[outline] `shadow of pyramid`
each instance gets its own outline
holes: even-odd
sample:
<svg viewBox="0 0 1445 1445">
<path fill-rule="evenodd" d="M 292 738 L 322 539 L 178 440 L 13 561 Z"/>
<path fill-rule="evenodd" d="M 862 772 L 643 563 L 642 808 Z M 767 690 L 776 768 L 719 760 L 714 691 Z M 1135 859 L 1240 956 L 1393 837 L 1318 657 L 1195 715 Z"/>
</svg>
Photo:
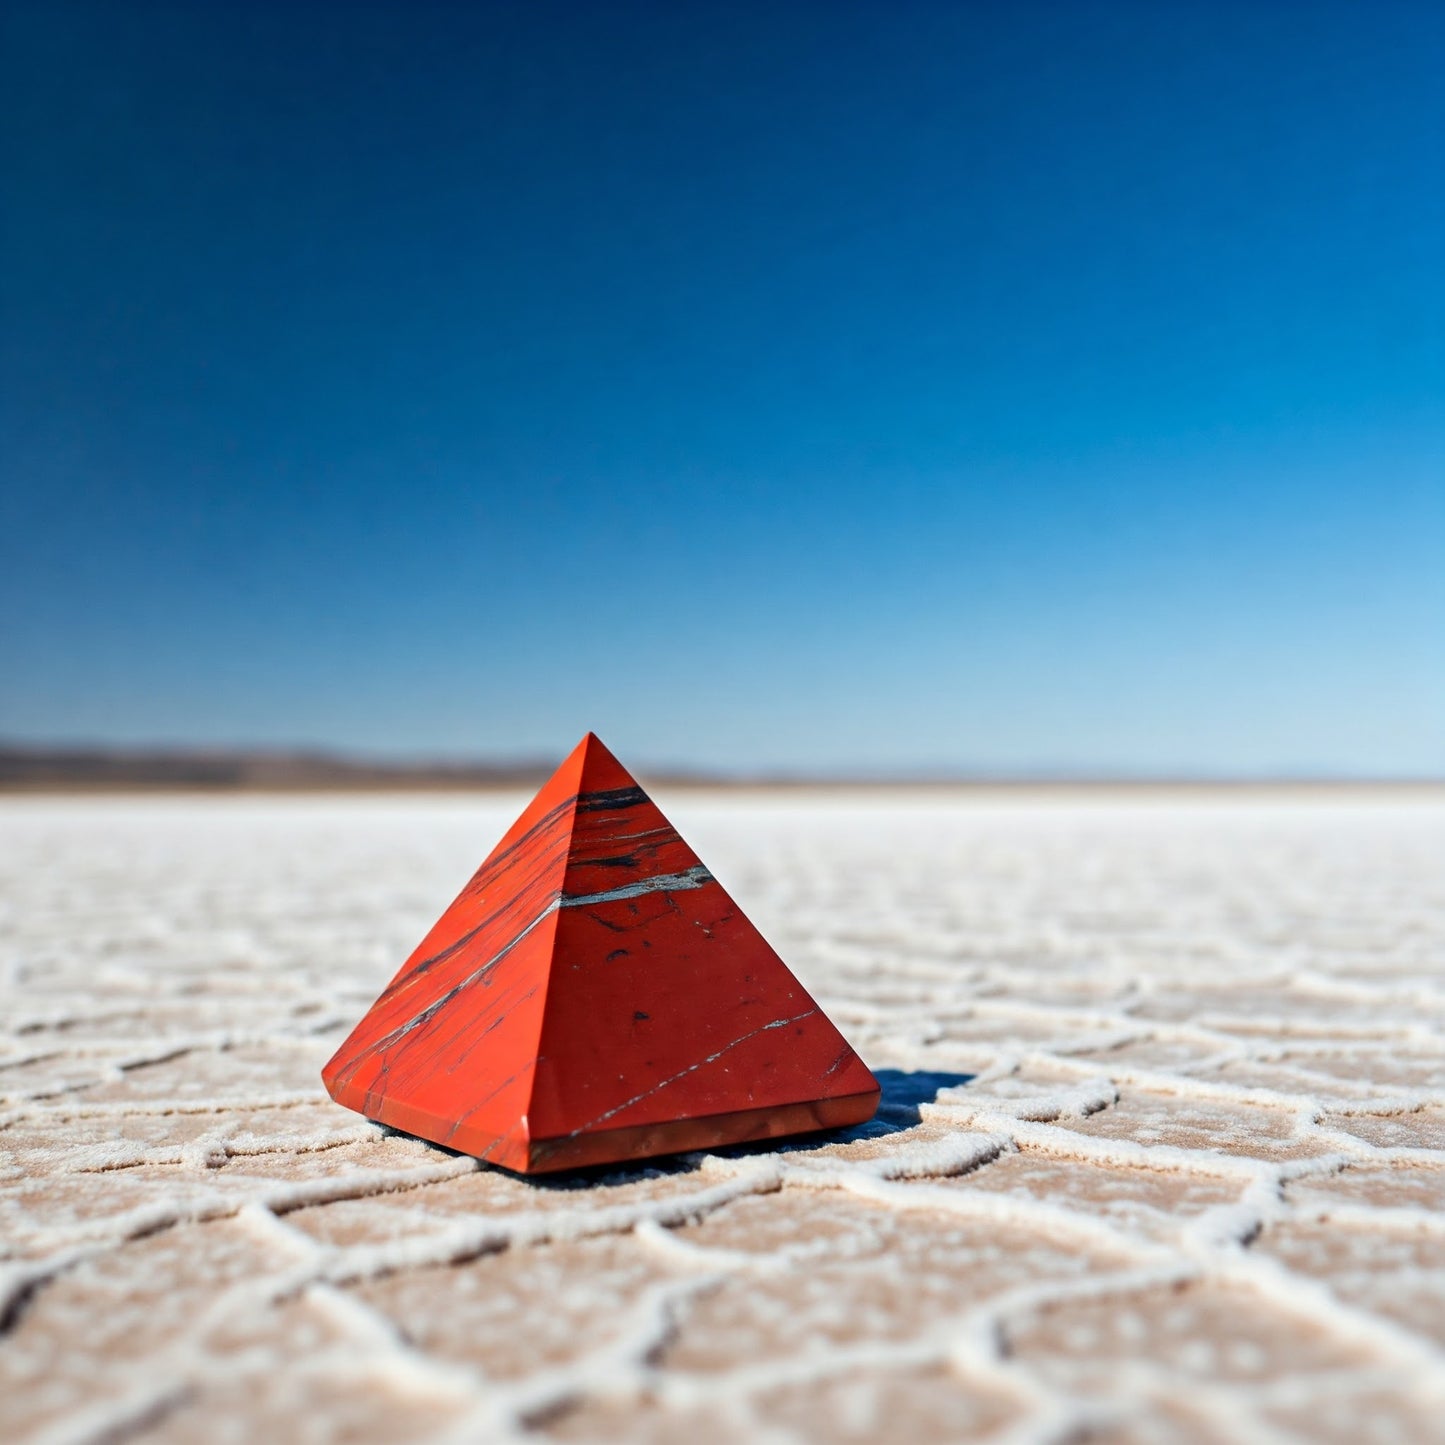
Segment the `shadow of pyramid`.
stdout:
<svg viewBox="0 0 1445 1445">
<path fill-rule="evenodd" d="M 879 1107 L 872 1121 L 848 1130 L 839 1131 L 835 1138 L 876 1137 L 912 1128 L 921 1122 L 921 1105 L 935 1102 L 942 1091 L 967 1086 L 976 1075 L 942 1071 L 880 1069 L 874 1071 L 882 1090 Z"/>
</svg>

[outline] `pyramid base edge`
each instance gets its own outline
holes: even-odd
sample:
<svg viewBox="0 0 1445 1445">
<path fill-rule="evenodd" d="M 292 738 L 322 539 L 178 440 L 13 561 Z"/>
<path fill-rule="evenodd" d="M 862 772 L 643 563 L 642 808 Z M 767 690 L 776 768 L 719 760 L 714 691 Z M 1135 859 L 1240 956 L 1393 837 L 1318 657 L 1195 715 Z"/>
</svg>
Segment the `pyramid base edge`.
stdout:
<svg viewBox="0 0 1445 1445">
<path fill-rule="evenodd" d="M 431 1144 L 521 1173 L 528 1172 L 527 1165 L 529 1143 L 525 1133 L 525 1120 L 503 1134 L 468 1121 L 448 1120 L 426 1111 L 386 1097 L 376 1098 L 354 1090 L 334 1090 L 328 1082 L 328 1091 L 335 1102 L 377 1123 Z"/>
<path fill-rule="evenodd" d="M 528 1138 L 525 1119 L 501 1135 L 471 1121 L 459 1124 L 391 1099 L 370 1096 L 348 1089 L 333 1089 L 328 1080 L 328 1091 L 337 1103 L 400 1132 L 523 1175 L 630 1162 L 669 1154 L 777 1139 L 858 1125 L 874 1117 L 880 1098 L 879 1089 L 850 1095 L 541 1139 Z"/>
<path fill-rule="evenodd" d="M 507 1165 L 521 1173 L 533 1174 L 638 1160 L 664 1155 L 781 1138 L 861 1124 L 874 1117 L 880 1096 L 877 1089 L 864 1093 L 595 1132 L 529 1141 L 526 1166 Z"/>
</svg>

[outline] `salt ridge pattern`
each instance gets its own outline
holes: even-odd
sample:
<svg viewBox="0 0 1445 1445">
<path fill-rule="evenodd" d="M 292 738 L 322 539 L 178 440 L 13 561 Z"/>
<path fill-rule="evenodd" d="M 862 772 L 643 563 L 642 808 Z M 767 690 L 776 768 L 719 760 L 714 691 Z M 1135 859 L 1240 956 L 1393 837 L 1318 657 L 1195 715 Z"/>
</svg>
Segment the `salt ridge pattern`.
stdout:
<svg viewBox="0 0 1445 1445">
<path fill-rule="evenodd" d="M 13 801 L 0 809 L 0 1437 L 27 1441 L 392 1439 L 865 1440 L 1372 1441 L 1445 1440 L 1445 802 L 1424 792 L 1406 799 L 1171 800 L 667 799 L 667 809 L 883 1080 L 885 1101 L 872 1124 L 790 1147 L 725 1150 L 547 1183 L 525 1182 L 355 1118 L 325 1100 L 316 1071 L 478 851 L 516 812 L 516 800 Z"/>
</svg>

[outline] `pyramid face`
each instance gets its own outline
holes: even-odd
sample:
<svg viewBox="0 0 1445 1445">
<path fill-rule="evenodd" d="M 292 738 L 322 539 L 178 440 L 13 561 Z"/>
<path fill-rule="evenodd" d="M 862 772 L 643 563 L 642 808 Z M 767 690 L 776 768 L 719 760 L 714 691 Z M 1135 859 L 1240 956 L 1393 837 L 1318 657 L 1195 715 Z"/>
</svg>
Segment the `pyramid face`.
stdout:
<svg viewBox="0 0 1445 1445">
<path fill-rule="evenodd" d="M 399 1129 L 522 1172 L 540 1172 L 847 1125 L 872 1117 L 880 1089 L 868 1069 L 635 780 L 590 733 L 547 782 L 322 1071 L 335 1101 Z"/>
</svg>

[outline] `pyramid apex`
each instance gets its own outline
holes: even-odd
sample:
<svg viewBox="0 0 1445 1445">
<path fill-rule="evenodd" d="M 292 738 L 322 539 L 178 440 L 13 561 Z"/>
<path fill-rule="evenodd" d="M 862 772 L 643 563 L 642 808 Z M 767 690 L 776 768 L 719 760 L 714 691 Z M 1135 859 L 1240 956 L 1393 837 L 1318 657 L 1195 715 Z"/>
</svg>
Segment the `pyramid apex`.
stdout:
<svg viewBox="0 0 1445 1445">
<path fill-rule="evenodd" d="M 578 791 L 584 793 L 600 792 L 639 787 L 637 781 L 595 733 L 589 730 L 582 739 L 574 753 L 580 764 Z"/>
</svg>

